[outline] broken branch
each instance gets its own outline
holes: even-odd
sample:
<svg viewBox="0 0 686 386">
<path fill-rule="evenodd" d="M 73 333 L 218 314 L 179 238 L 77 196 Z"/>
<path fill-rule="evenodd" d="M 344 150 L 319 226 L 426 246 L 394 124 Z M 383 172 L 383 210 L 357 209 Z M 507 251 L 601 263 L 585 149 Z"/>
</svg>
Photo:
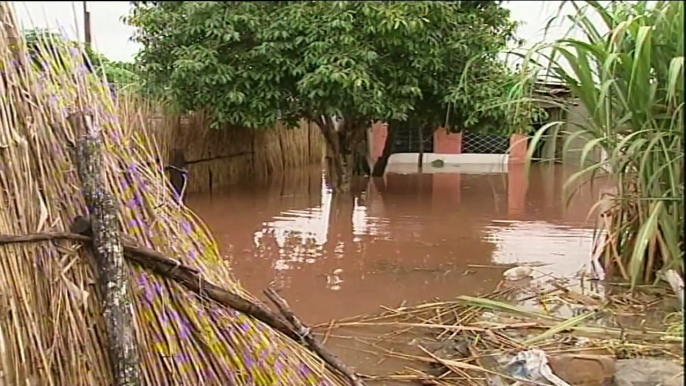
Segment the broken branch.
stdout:
<svg viewBox="0 0 686 386">
<path fill-rule="evenodd" d="M 220 304 L 227 306 L 263 322 L 294 340 L 299 341 L 299 337 L 288 325 L 266 308 L 228 291 L 204 279 L 196 269 L 187 266 L 175 259 L 167 257 L 154 250 L 124 242 L 123 246 L 125 258 L 156 274 L 181 284 L 201 297 L 208 298 Z M 68 240 L 88 242 L 93 239 L 87 235 L 62 232 L 50 233 L 16 236 L 0 235 L 0 245 L 15 243 L 24 243 L 55 240 Z"/>
</svg>

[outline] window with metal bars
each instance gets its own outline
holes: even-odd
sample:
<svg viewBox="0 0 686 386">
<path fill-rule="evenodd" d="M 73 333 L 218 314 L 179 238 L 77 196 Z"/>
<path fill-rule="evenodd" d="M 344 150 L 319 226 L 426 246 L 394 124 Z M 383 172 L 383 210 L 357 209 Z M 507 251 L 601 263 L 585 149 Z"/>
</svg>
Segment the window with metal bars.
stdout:
<svg viewBox="0 0 686 386">
<path fill-rule="evenodd" d="M 462 136 L 462 153 L 481 154 L 507 154 L 510 144 L 510 140 L 509 136 L 478 133 L 463 131 Z"/>
<path fill-rule="evenodd" d="M 393 145 L 392 153 L 420 153 L 420 146 L 423 146 L 423 153 L 433 153 L 434 149 L 433 131 L 431 127 L 426 127 L 422 129 L 421 141 L 418 126 L 409 124 L 406 122 L 399 123 L 392 129 L 396 130 Z"/>
</svg>

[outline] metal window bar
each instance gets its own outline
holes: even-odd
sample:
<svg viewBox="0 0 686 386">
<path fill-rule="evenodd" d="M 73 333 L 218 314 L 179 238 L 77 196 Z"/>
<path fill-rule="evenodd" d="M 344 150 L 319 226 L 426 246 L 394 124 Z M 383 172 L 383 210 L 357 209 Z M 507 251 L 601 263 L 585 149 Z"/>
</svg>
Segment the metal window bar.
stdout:
<svg viewBox="0 0 686 386">
<path fill-rule="evenodd" d="M 392 151 L 393 154 L 398 153 L 419 153 L 421 148 L 424 153 L 433 153 L 434 151 L 433 130 L 429 127 L 423 128 L 422 133 L 421 144 L 418 128 L 417 126 L 404 123 L 402 123 L 393 128 L 396 130 Z"/>
<path fill-rule="evenodd" d="M 479 154 L 505 154 L 508 152 L 510 145 L 509 136 L 479 133 L 464 131 L 462 135 L 462 153 Z"/>
</svg>

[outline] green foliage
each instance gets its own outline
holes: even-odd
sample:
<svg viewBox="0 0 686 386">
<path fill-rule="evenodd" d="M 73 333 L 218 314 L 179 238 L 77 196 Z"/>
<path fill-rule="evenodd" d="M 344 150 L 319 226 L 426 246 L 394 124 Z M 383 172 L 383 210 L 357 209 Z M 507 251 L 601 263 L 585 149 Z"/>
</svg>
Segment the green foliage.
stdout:
<svg viewBox="0 0 686 386">
<path fill-rule="evenodd" d="M 684 137 L 683 133 L 684 85 L 684 3 L 667 1 L 621 3 L 613 2 L 605 7 L 596 1 L 572 2 L 577 14 L 570 18 L 584 38 L 565 37 L 549 45 L 543 44 L 532 49 L 526 56 L 530 60 L 540 54 L 550 62 L 548 67 L 531 60 L 525 62 L 529 76 L 536 77 L 538 70 L 569 86 L 574 94 L 589 113 L 589 118 L 567 133 L 569 142 L 580 137 L 588 141 L 580 153 L 580 161 L 585 168 L 571 178 L 566 186 L 576 185 L 576 181 L 608 171 L 617 182 L 618 196 L 609 200 L 612 211 L 609 242 L 606 248 L 606 266 L 630 281 L 634 285 L 654 279 L 658 270 L 674 269 L 683 275 L 684 210 L 683 201 Z M 608 157 L 600 162 L 588 158 L 593 154 L 603 153 Z M 550 124 L 532 139 L 532 150 Z M 531 79 L 523 79 L 522 84 L 531 83 Z M 594 23 L 595 18 L 602 21 L 600 25 Z"/>
<path fill-rule="evenodd" d="M 277 119 L 292 121 L 301 118 L 315 119 L 323 115 L 349 118 L 358 122 L 404 120 L 409 119 L 444 126 L 448 105 L 456 112 L 448 124 L 459 126 L 477 126 L 485 121 L 502 122 L 508 118 L 504 108 L 480 109 L 504 98 L 503 78 L 508 76 L 504 66 L 496 57 L 510 39 L 515 26 L 509 19 L 509 12 L 494 1 L 468 2 L 314 2 L 273 2 L 136 2 L 127 21 L 138 29 L 134 39 L 144 46 L 137 57 L 148 88 L 170 97 L 181 111 L 208 110 L 217 125 L 232 123 L 254 128 L 272 127 Z M 479 58 L 470 71 L 465 71 L 469 60 L 475 57 Z M 472 110 L 480 110 L 477 115 L 469 115 Z"/>
<path fill-rule="evenodd" d="M 511 103 L 510 98 L 513 93 L 517 93 L 516 88 L 521 86 L 517 84 L 522 77 L 520 73 L 511 70 L 494 61 L 472 65 L 481 58 L 475 58 L 465 69 L 465 73 L 461 82 L 450 88 L 446 101 L 450 103 L 452 109 L 448 112 L 454 114 L 454 120 L 463 123 L 459 126 L 470 130 L 504 135 L 513 133 L 530 134 L 531 124 L 536 121 L 545 118 L 545 111 L 537 106 L 534 101 Z"/>
<path fill-rule="evenodd" d="M 101 68 L 108 81 L 116 86 L 120 89 L 131 87 L 139 87 L 141 80 L 134 63 L 107 60 L 102 62 Z"/>
<path fill-rule="evenodd" d="M 103 55 L 93 50 L 91 46 L 72 41 L 67 41 L 61 34 L 52 32 L 44 29 L 32 29 L 25 32 L 24 36 L 29 54 L 34 64 L 40 68 L 44 67 L 42 61 L 58 59 L 63 51 L 57 48 L 57 46 L 65 47 L 63 46 L 71 47 L 76 55 L 83 55 L 83 61 L 91 72 L 98 74 L 99 76 L 104 75 L 108 81 L 119 88 L 131 85 L 139 82 L 139 78 L 135 70 L 135 64 L 131 63 L 118 62 L 109 60 Z"/>
</svg>

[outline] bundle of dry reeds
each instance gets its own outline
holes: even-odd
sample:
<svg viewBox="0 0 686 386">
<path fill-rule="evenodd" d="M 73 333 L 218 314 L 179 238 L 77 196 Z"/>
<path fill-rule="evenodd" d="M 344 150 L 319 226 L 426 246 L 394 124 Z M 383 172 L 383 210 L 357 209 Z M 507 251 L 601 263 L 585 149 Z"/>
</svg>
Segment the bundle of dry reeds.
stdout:
<svg viewBox="0 0 686 386">
<path fill-rule="evenodd" d="M 72 112 L 89 112 L 103 131 L 106 187 L 118 201 L 120 231 L 137 244 L 171 257 L 202 275 L 204 279 L 252 301 L 251 297 L 241 289 L 205 227 L 185 208 L 176 204 L 161 168 L 152 167 L 159 158 L 147 133 L 146 121 L 135 114 L 133 106 L 114 102 L 106 83 L 84 70 L 81 55 L 58 48 L 61 62 L 46 54 L 42 72 L 30 68 L 9 5 L 3 1 L 0 5 L 0 163 L 0 235 L 20 235 L 68 231 L 72 219 L 87 212 L 71 150 L 78 137 L 65 118 Z M 250 317 L 193 292 L 180 283 L 152 273 L 129 260 L 135 335 L 142 368 L 143 385 L 337 385 L 345 382 L 296 342 Z M 100 302 L 94 285 L 96 278 L 87 246 L 73 240 L 58 239 L 29 243 L 0 243 L 0 385 L 113 385 Z"/>
</svg>

